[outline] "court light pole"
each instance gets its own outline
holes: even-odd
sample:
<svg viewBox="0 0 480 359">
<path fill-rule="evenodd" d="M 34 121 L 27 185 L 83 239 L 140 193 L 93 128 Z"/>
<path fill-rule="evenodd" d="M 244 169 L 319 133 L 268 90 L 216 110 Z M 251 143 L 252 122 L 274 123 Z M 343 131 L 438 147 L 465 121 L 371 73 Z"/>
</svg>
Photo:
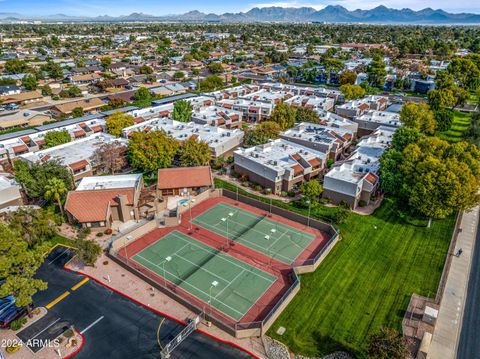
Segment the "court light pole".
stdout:
<svg viewBox="0 0 480 359">
<path fill-rule="evenodd" d="M 311 202 L 312 201 L 308 200 L 307 199 L 306 204 L 308 204 L 308 212 L 307 223 L 307 227 L 311 226 L 310 225 L 310 214 L 311 206 Z"/>
<path fill-rule="evenodd" d="M 127 245 L 127 241 L 131 240 L 133 238 L 130 235 L 125 237 L 124 247 L 126 259 L 126 263 L 128 266 L 128 260 Z"/>
<path fill-rule="evenodd" d="M 163 262 L 162 261 L 163 275 L 164 279 L 165 287 L 167 287 L 167 281 L 166 277 L 165 264 L 166 262 L 170 262 L 172 259 L 172 257 L 171 256 L 167 256 Z"/>
<path fill-rule="evenodd" d="M 190 193 L 188 193 L 188 197 L 189 213 L 189 218 L 190 216 L 189 225 L 189 230 L 191 233 L 192 229 L 192 219 L 191 204 L 191 200 Z"/>
<path fill-rule="evenodd" d="M 225 223 L 226 223 L 226 245 L 228 248 L 229 240 L 228 223 L 228 219 L 226 217 L 222 217 L 224 218 L 221 218 L 221 221 Z"/>
<path fill-rule="evenodd" d="M 219 283 L 216 280 L 212 282 L 210 287 L 209 290 L 209 303 L 210 315 L 211 317 L 212 309 L 212 288 L 216 287 Z"/>
</svg>

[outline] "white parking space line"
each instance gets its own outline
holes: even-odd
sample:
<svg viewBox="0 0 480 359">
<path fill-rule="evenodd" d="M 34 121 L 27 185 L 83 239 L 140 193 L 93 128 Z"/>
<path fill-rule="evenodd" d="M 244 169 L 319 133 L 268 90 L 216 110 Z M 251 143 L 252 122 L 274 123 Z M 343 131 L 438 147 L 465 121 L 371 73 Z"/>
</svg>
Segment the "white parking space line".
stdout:
<svg viewBox="0 0 480 359">
<path fill-rule="evenodd" d="M 90 329 L 104 318 L 104 316 L 102 316 L 100 317 L 84 329 L 79 333 L 82 334 L 82 335 Z"/>
</svg>

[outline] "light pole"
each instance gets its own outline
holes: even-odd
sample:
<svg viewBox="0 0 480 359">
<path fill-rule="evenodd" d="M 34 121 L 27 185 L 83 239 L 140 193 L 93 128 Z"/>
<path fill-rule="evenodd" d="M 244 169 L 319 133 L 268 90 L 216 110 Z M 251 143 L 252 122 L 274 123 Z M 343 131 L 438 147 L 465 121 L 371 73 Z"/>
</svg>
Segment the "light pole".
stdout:
<svg viewBox="0 0 480 359">
<path fill-rule="evenodd" d="M 269 210 L 270 214 L 270 218 L 272 215 L 272 199 L 270 196 L 270 208 Z"/>
<path fill-rule="evenodd" d="M 128 236 L 126 236 L 125 239 L 124 247 L 126 259 L 126 263 L 128 266 L 128 260 L 127 245 L 127 241 L 129 241 L 133 238 L 130 235 Z"/>
<path fill-rule="evenodd" d="M 164 279 L 165 287 L 167 287 L 167 281 L 166 277 L 165 264 L 166 262 L 170 262 L 172 259 L 172 257 L 171 256 L 167 256 L 163 262 L 162 263 L 163 272 L 164 276 L 163 274 Z"/>
<path fill-rule="evenodd" d="M 209 290 L 209 303 L 208 301 L 210 311 L 210 315 L 211 317 L 212 309 L 212 288 L 216 287 L 219 284 L 216 280 L 212 282 L 210 287 Z"/>
<path fill-rule="evenodd" d="M 308 200 L 307 199 L 306 204 L 308 204 L 308 212 L 307 223 L 307 227 L 311 226 L 310 225 L 310 214 L 311 206 L 311 202 L 312 201 Z"/>
<path fill-rule="evenodd" d="M 190 219 L 189 222 L 189 230 L 191 233 L 192 229 L 192 219 L 191 204 L 191 200 L 190 193 L 188 193 L 188 198 L 189 214 Z"/>
</svg>

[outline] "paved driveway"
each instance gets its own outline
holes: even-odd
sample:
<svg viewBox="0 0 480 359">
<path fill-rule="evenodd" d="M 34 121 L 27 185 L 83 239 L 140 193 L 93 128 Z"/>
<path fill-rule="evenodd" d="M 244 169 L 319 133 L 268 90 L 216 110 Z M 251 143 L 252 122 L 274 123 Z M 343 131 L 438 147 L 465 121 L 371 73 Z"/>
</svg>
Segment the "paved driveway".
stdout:
<svg viewBox="0 0 480 359">
<path fill-rule="evenodd" d="M 57 247 L 49 256 L 36 275 L 49 283 L 49 288 L 45 291 L 37 293 L 34 298 L 36 306 L 50 306 L 49 311 L 64 320 L 74 324 L 75 328 L 84 334 L 85 341 L 84 346 L 75 357 L 88 359 L 95 358 L 113 358 L 117 359 L 144 358 L 159 358 L 159 347 L 157 343 L 157 329 L 163 320 L 160 330 L 161 343 L 164 345 L 183 329 L 183 325 L 163 317 L 112 291 L 92 280 L 87 280 L 83 276 L 64 270 L 63 266 L 73 254 L 71 250 L 67 250 L 62 247 Z M 251 356 L 241 350 L 222 343 L 200 333 L 195 332 L 186 339 L 170 357 L 175 358 L 226 358 L 251 358 Z M 57 302 L 57 298 L 63 298 Z"/>
</svg>

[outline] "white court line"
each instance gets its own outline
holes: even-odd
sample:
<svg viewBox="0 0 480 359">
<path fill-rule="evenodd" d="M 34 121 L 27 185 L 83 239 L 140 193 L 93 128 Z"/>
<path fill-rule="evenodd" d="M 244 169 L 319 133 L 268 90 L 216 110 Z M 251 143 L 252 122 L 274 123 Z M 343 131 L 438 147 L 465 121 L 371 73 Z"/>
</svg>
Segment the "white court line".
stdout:
<svg viewBox="0 0 480 359">
<path fill-rule="evenodd" d="M 201 246 L 197 245 L 196 243 L 187 241 L 184 237 L 183 239 L 183 234 L 180 233 L 180 236 L 177 236 L 176 231 L 172 231 L 174 232 L 170 232 L 177 238 L 182 240 L 206 252 L 210 254 L 214 254 L 219 258 L 243 270 L 245 270 L 267 281 L 272 282 L 271 278 L 266 278 L 261 275 L 258 273 L 254 272 L 249 269 L 242 266 L 228 259 L 228 255 L 223 253 L 224 252 L 219 252 L 217 256 L 216 251 L 210 250 Z M 270 274 L 263 271 L 255 267 L 254 268 L 256 269 L 260 272 L 264 273 L 270 276 L 272 276 Z M 186 236 L 186 238 L 191 238 L 187 236 Z M 249 266 L 251 265 L 245 264 Z"/>
<path fill-rule="evenodd" d="M 244 242 L 250 244 L 251 246 L 259 248 L 259 250 L 263 253 L 268 255 L 268 252 L 264 252 L 268 249 L 267 248 L 259 244 L 250 241 L 246 239 L 243 236 L 239 238 L 238 242 L 240 243 Z M 295 258 L 291 259 L 293 258 L 286 257 L 280 254 L 277 254 L 278 257 L 282 257 L 284 260 L 288 261 L 287 264 L 288 264 L 292 263 Z M 200 225 L 208 230 L 211 225 L 207 223 L 202 222 L 198 220 L 196 221 L 199 222 L 199 226 Z M 226 235 L 226 231 L 222 229 L 218 228 L 218 229 L 221 233 Z M 261 233 L 264 238 L 265 234 L 265 233 L 261 232 L 259 233 Z"/>
<path fill-rule="evenodd" d="M 216 298 L 226 289 L 237 279 L 238 279 L 238 277 L 244 273 L 244 270 L 241 271 L 241 272 L 237 274 L 233 280 L 218 293 L 216 294 L 218 295 L 215 295 L 214 299 L 218 300 Z"/>
<path fill-rule="evenodd" d="M 53 322 L 51 323 L 46 327 L 35 335 L 35 336 L 29 339 L 33 340 L 34 339 L 49 328 L 59 321 L 62 318 L 59 318 L 57 319 Z"/>
<path fill-rule="evenodd" d="M 82 335 L 90 329 L 104 318 L 104 316 L 102 316 L 100 317 L 84 329 L 79 333 L 82 334 Z"/>
<path fill-rule="evenodd" d="M 186 284 L 207 296 L 208 299 L 210 297 L 209 293 L 207 293 L 188 282 L 183 281 L 183 279 L 168 271 L 165 272 L 167 273 L 178 279 L 182 281 L 182 284 Z M 243 316 L 245 313 L 240 312 L 221 301 L 216 299 L 215 300 L 220 303 L 226 307 Z M 158 268 L 162 268 L 156 264 L 143 257 L 139 256 L 139 257 L 153 265 Z M 206 301 L 198 298 L 204 302 Z"/>
</svg>

